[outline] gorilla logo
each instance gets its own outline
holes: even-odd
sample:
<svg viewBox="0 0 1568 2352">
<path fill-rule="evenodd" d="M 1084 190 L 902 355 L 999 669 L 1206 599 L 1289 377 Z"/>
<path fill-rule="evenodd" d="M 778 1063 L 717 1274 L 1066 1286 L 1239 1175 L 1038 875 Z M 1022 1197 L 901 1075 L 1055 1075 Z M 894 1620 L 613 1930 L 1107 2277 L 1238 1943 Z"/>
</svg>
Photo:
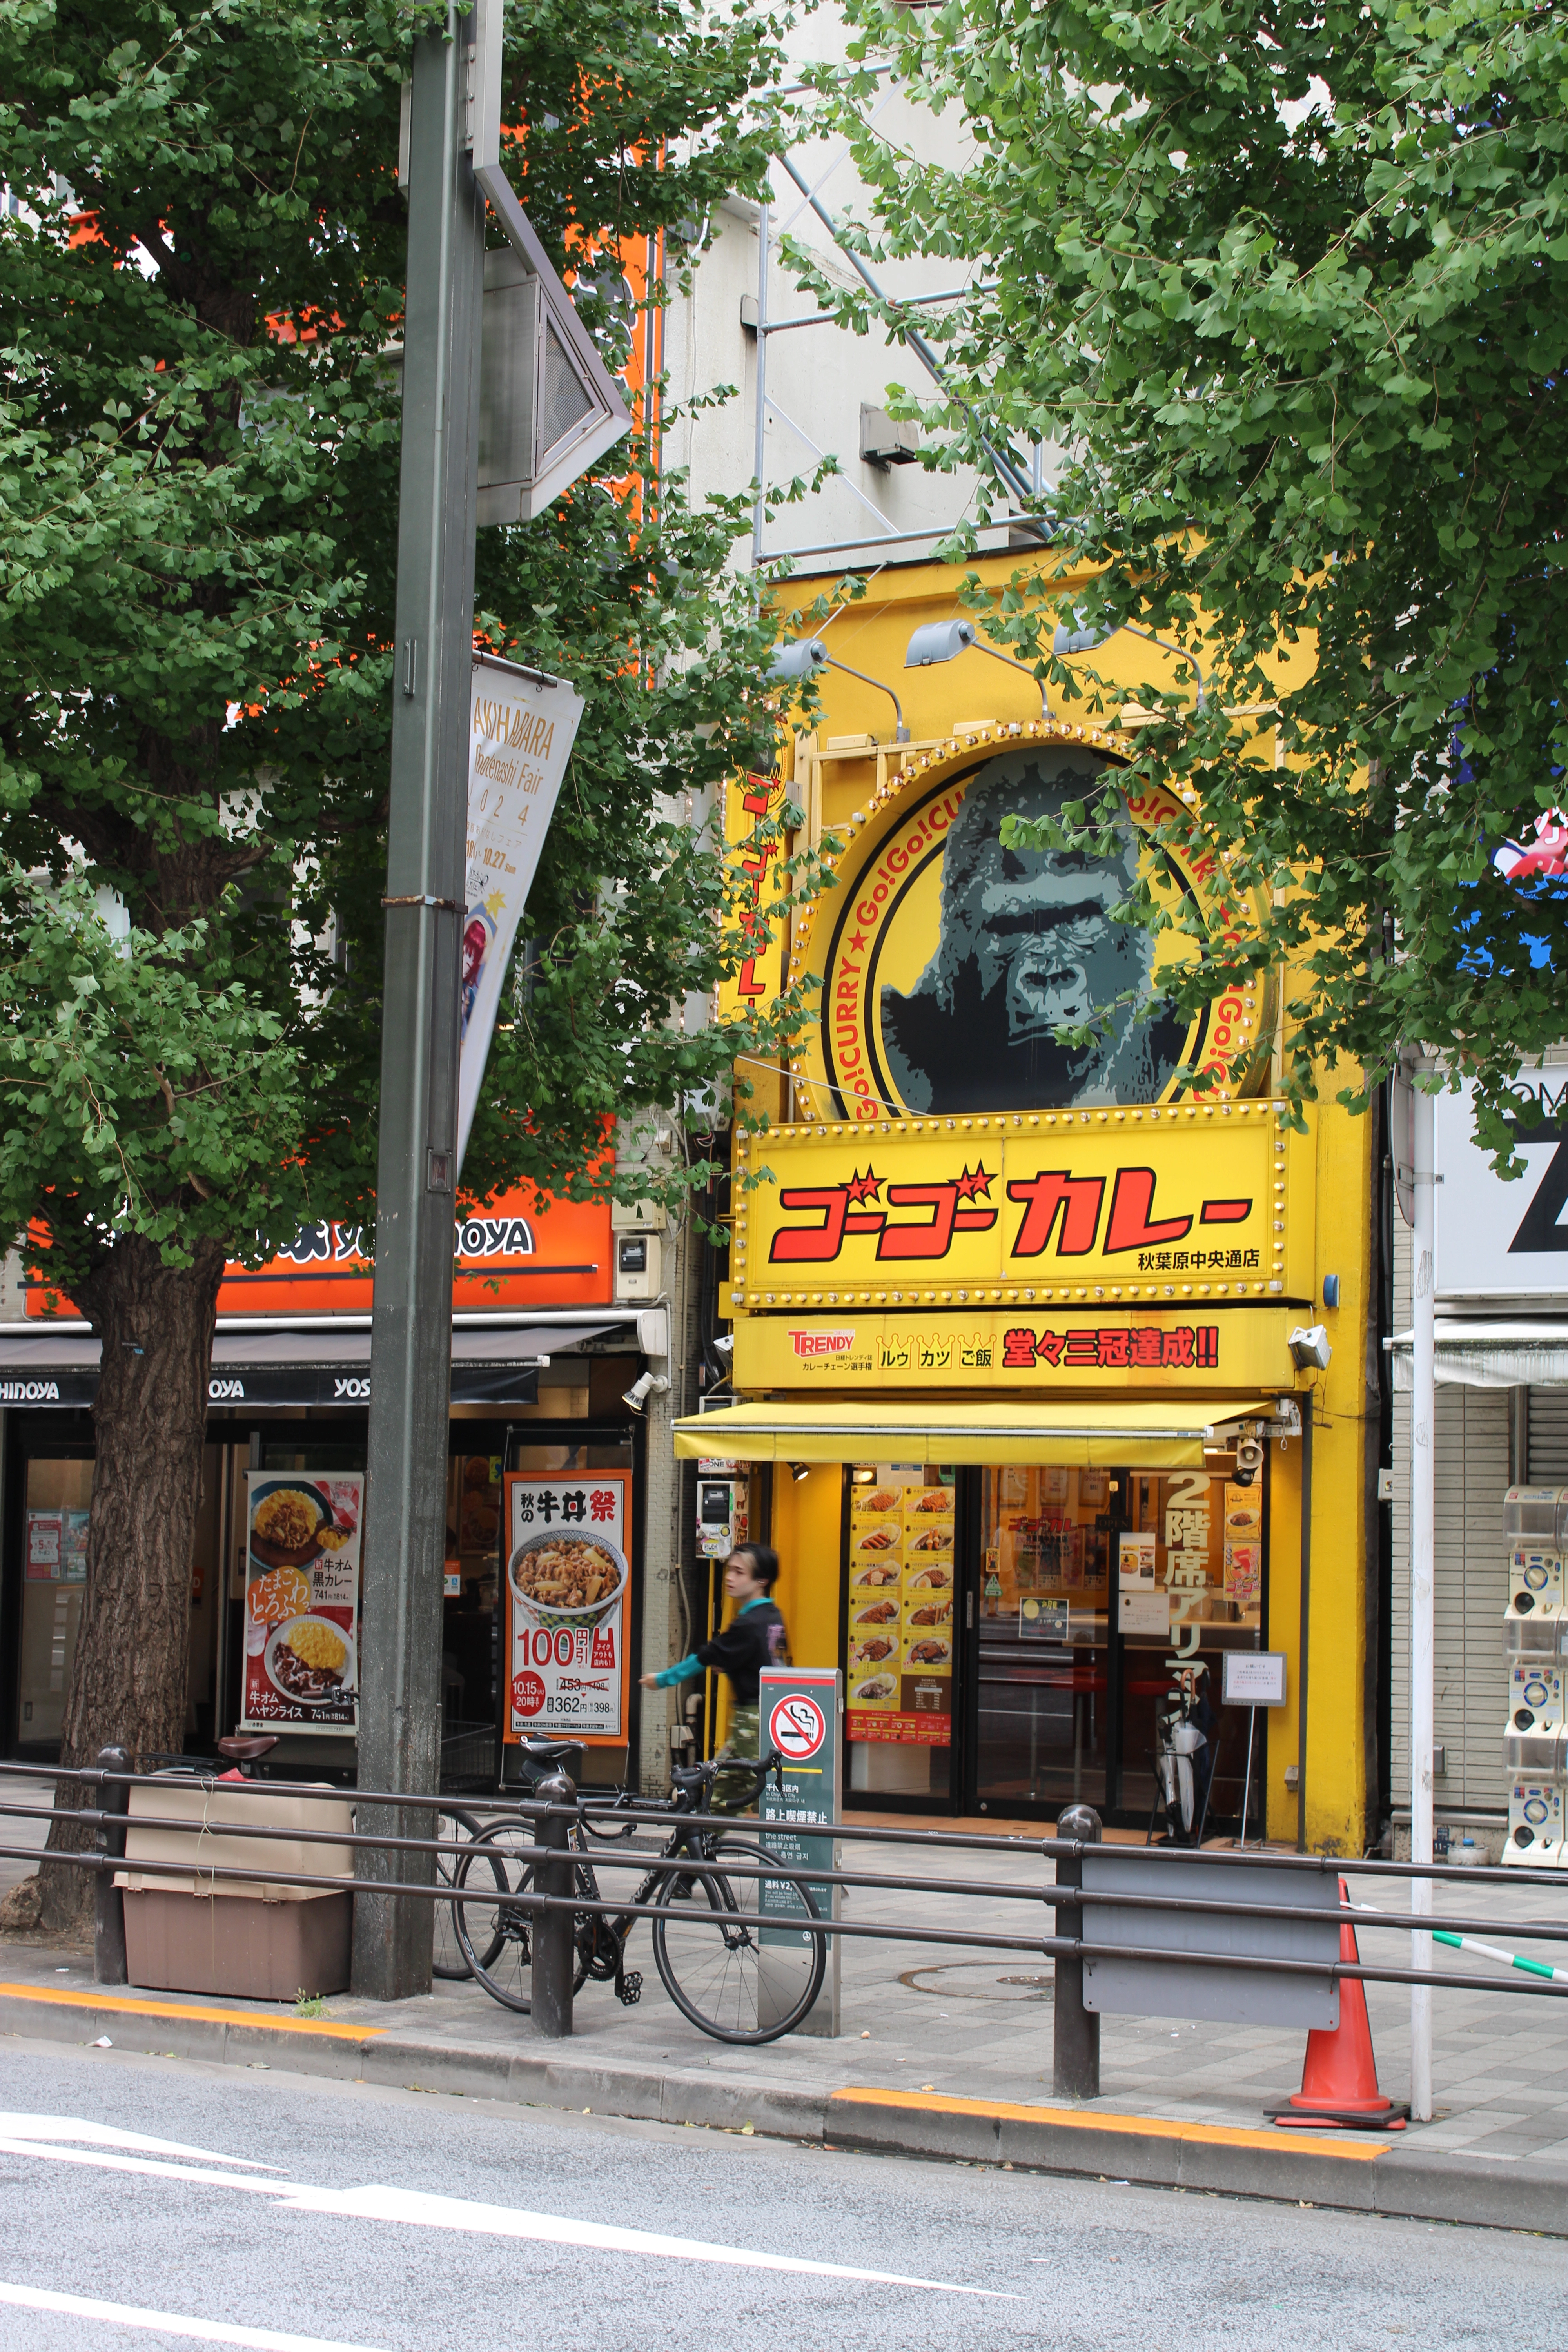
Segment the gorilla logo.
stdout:
<svg viewBox="0 0 1568 2352">
<path fill-rule="evenodd" d="M 1099 798 L 1106 769 L 1066 750 L 1044 750 L 993 761 L 970 786 L 947 840 L 942 870 L 941 927 L 936 952 L 908 996 L 889 986 L 880 991 L 880 1024 L 889 1077 L 908 1109 L 944 1114 L 1011 1108 L 1141 1104 L 1159 1101 L 1184 1056 L 1188 1024 L 1164 1002 L 1150 1005 L 1155 937 L 1141 925 L 1109 919 L 1136 883 L 1142 840 L 1124 806 L 1115 829 L 1121 846 L 1110 856 L 1005 850 L 999 837 L 1005 816 L 1059 816 L 1065 803 Z M 1107 1029 L 1079 1048 L 1058 1044 L 1057 1029 L 1085 1024 L 1100 1008 L 1130 992 L 1134 1003 L 1117 1009 Z"/>
</svg>

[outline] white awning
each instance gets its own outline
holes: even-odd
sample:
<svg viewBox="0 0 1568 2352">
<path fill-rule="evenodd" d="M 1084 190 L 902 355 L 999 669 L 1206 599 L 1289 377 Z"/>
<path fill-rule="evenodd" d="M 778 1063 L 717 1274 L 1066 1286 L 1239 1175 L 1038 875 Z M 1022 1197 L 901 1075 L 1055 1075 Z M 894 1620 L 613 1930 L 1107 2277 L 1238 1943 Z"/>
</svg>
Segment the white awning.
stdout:
<svg viewBox="0 0 1568 2352">
<path fill-rule="evenodd" d="M 1436 1378 L 1437 1384 L 1488 1388 L 1568 1386 L 1568 1318 L 1491 1321 L 1479 1318 L 1438 1318 L 1436 1324 Z M 1394 1389 L 1405 1393 L 1411 1389 L 1412 1333 L 1406 1330 L 1384 1342 L 1393 1360 Z"/>
</svg>

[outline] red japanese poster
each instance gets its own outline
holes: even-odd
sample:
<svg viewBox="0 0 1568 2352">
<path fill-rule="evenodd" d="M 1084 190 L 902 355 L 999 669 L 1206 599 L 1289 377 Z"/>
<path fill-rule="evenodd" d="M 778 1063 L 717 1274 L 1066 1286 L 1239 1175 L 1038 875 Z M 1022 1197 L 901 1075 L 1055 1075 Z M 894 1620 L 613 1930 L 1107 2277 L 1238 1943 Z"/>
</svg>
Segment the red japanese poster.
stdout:
<svg viewBox="0 0 1568 2352">
<path fill-rule="evenodd" d="M 292 1725 L 320 1732 L 353 1735 L 357 1715 L 356 1643 L 364 1476 L 254 1471 L 247 1473 L 248 1503 L 241 1729 L 260 1731 Z"/>
<path fill-rule="evenodd" d="M 505 1738 L 571 1736 L 590 1744 L 616 1744 L 626 1738 L 628 1665 L 626 1642 L 630 1612 L 630 1472 L 597 1471 L 507 1475 L 507 1569 L 504 1581 L 508 1692 Z"/>
</svg>

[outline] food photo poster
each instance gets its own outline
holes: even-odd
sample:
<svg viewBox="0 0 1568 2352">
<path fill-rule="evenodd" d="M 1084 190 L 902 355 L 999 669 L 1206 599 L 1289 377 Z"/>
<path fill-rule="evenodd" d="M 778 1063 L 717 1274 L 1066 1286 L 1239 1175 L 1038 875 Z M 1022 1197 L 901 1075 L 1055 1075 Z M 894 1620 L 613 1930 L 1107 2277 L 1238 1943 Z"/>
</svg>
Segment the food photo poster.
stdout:
<svg viewBox="0 0 1568 2352">
<path fill-rule="evenodd" d="M 629 1622 L 631 1474 L 624 1469 L 576 1473 L 510 1473 L 506 1477 L 507 1559 L 503 1584 L 506 1618 L 506 1738 L 572 1737 L 591 1745 L 625 1739 L 627 1706 L 626 1630 Z"/>
<path fill-rule="evenodd" d="M 247 1547 L 241 1729 L 257 1732 L 291 1726 L 352 1737 L 357 1721 L 357 1633 L 364 1478 L 363 1474 L 249 1471 L 247 1475 Z"/>
</svg>

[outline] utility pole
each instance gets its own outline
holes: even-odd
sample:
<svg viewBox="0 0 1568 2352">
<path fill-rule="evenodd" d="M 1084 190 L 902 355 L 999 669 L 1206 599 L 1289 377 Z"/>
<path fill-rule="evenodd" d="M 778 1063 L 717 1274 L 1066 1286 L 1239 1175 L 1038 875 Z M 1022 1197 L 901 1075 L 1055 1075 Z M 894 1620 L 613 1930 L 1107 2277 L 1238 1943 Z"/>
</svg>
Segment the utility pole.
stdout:
<svg viewBox="0 0 1568 2352">
<path fill-rule="evenodd" d="M 381 1094 L 360 1671 L 359 1785 L 413 1795 L 438 1788 L 439 1672 L 448 1441 L 460 943 L 466 845 L 485 210 L 466 141 L 471 18 L 449 6 L 444 29 L 416 42 L 408 145 L 409 214 Z M 388 2000 L 429 1990 L 433 1906 L 370 1892 L 378 1881 L 432 1882 L 431 1860 L 359 1850 L 355 1874 L 370 1886 L 355 1899 L 353 1990 Z M 358 1827 L 372 1835 L 433 1835 L 434 1814 L 362 1805 Z"/>
<path fill-rule="evenodd" d="M 1413 1192 L 1410 1644 L 1411 1860 L 1417 1864 L 1432 1863 L 1434 1836 L 1433 1745 L 1435 1724 L 1435 1326 L 1436 1238 L 1435 1099 L 1417 1084 L 1413 1096 Z M 1432 2113 L 1432 1988 L 1428 1985 L 1411 1986 L 1411 2107 L 1415 2121 L 1430 2121 Z M 1411 1934 L 1411 1969 L 1430 1973 L 1433 1966 L 1432 1935 L 1418 1929 Z M 1419 1877 L 1411 1882 L 1412 1912 L 1431 1915 L 1434 1883 Z"/>
</svg>

